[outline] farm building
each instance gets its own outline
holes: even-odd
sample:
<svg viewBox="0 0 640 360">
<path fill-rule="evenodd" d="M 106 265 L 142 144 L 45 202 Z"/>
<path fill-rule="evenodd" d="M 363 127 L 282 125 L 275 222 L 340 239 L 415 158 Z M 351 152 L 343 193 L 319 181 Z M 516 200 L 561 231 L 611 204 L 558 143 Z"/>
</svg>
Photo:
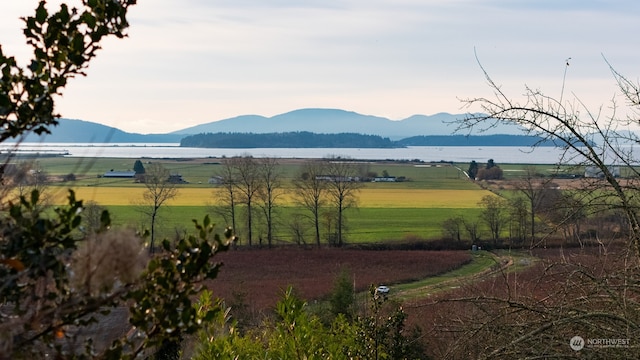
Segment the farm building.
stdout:
<svg viewBox="0 0 640 360">
<path fill-rule="evenodd" d="M 212 176 L 208 181 L 209 184 L 223 184 L 224 182 L 224 178 L 221 176 Z"/>
<path fill-rule="evenodd" d="M 385 177 L 375 177 L 373 180 L 373 182 L 396 182 L 398 181 L 396 177 L 394 176 L 389 176 Z"/>
<path fill-rule="evenodd" d="M 600 178 L 604 177 L 603 173 L 601 169 L 595 166 L 586 166 L 584 176 L 588 178 Z M 620 167 L 618 166 L 612 166 L 608 167 L 608 169 L 613 175 L 615 177 L 620 177 L 621 172 L 620 171 Z"/>
<path fill-rule="evenodd" d="M 169 183 L 176 184 L 184 184 L 188 183 L 183 177 L 181 174 L 170 174 L 168 180 Z"/>
<path fill-rule="evenodd" d="M 357 182 L 361 181 L 360 177 L 356 176 L 349 176 L 345 177 L 332 175 L 317 175 L 315 180 L 334 182 L 342 181 L 343 182 Z"/>
</svg>

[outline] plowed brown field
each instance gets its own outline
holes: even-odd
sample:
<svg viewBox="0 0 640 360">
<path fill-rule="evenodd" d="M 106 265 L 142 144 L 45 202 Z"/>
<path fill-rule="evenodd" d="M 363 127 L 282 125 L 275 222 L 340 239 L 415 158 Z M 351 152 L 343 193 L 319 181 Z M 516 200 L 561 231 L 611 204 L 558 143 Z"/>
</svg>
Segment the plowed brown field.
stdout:
<svg viewBox="0 0 640 360">
<path fill-rule="evenodd" d="M 245 304 L 255 311 L 261 311 L 271 308 L 280 298 L 284 290 L 291 285 L 301 297 L 309 301 L 325 297 L 330 293 L 337 275 L 344 269 L 352 275 L 357 291 L 367 290 L 371 284 L 392 285 L 398 283 L 421 279 L 443 273 L 459 267 L 472 260 L 468 251 L 426 251 L 386 250 L 382 251 L 346 249 L 330 249 L 277 248 L 268 250 L 264 249 L 232 250 L 216 255 L 215 260 L 224 262 L 219 275 L 210 286 L 216 296 L 231 301 L 234 293 L 239 293 L 245 296 Z"/>
</svg>

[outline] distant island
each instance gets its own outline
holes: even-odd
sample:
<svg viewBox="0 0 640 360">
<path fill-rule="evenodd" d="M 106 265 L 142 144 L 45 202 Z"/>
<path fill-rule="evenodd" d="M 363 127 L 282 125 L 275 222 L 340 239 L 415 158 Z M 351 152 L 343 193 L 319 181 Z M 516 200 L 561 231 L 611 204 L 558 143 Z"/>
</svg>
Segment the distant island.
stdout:
<svg viewBox="0 0 640 360">
<path fill-rule="evenodd" d="M 416 136 L 395 141 L 375 135 L 368 135 L 353 133 L 327 134 L 320 134 L 309 132 L 286 132 L 261 134 L 249 133 L 210 133 L 193 135 L 184 137 L 180 142 L 180 147 L 209 148 L 341 148 L 395 148 L 411 146 L 530 146 L 534 145 L 543 146 L 554 146 L 553 142 L 547 141 L 537 137 L 521 135 L 497 135 L 475 136 L 451 135 Z"/>
<path fill-rule="evenodd" d="M 396 141 L 397 146 L 488 146 L 517 146 L 521 147 L 538 146 L 557 146 L 554 142 L 540 137 L 524 135 L 511 135 L 497 134 L 495 135 L 440 135 L 416 136 L 403 139 Z"/>
<path fill-rule="evenodd" d="M 137 143 L 141 144 L 178 143 L 184 147 L 215 148 L 394 148 L 412 146 L 529 146 L 533 145 L 554 146 L 552 142 L 543 142 L 540 138 L 522 135 L 522 129 L 501 124 L 478 135 L 465 135 L 455 134 L 455 123 L 466 116 L 461 114 L 414 115 L 403 120 L 394 120 L 337 109 L 320 109 L 311 108 L 295 110 L 270 117 L 255 115 L 246 115 L 214 121 L 165 134 L 145 134 L 129 133 L 116 128 L 83 120 L 59 119 L 59 125 L 51 128 L 51 134 L 29 134 L 13 141 L 32 143 L 61 143 L 110 144 Z"/>
<path fill-rule="evenodd" d="M 265 134 L 245 133 L 210 133 L 187 136 L 180 141 L 180 147 L 221 148 L 391 148 L 398 147 L 397 143 L 377 135 L 368 135 L 352 133 L 330 134 L 320 134 L 309 132 L 286 132 L 282 133 L 269 133 Z"/>
</svg>

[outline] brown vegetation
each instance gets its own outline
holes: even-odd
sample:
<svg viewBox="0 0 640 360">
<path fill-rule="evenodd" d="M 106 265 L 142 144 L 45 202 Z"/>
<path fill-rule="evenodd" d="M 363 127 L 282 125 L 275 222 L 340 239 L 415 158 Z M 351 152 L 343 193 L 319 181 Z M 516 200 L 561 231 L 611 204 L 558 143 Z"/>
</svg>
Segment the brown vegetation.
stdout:
<svg viewBox="0 0 640 360">
<path fill-rule="evenodd" d="M 630 264 L 624 248 L 593 247 L 584 249 L 538 249 L 532 254 L 541 259 L 522 271 L 506 271 L 479 281 L 460 283 L 460 287 L 432 298 L 419 300 L 404 306 L 410 323 L 418 326 L 423 330 L 426 349 L 434 358 L 445 359 L 476 358 L 521 358 L 543 353 L 550 358 L 572 357 L 579 355 L 568 345 L 571 338 L 577 335 L 585 338 L 630 339 L 634 342 L 637 337 L 635 306 L 638 296 L 637 291 L 622 286 Z M 618 358 L 629 352 L 629 348 L 590 348 L 582 352 L 586 357 L 603 358 Z"/>
<path fill-rule="evenodd" d="M 414 251 L 396 250 L 376 251 L 372 250 L 279 248 L 270 250 L 238 250 L 218 254 L 215 259 L 224 263 L 217 279 L 211 284 L 214 294 L 233 304 L 240 295 L 253 312 L 261 312 L 273 306 L 289 285 L 293 286 L 301 297 L 310 301 L 325 297 L 329 294 L 336 278 L 342 269 L 352 275 L 357 292 L 367 290 L 371 284 L 383 284 L 388 285 L 420 279 L 439 274 L 457 268 L 470 261 L 471 257 L 467 251 Z"/>
</svg>

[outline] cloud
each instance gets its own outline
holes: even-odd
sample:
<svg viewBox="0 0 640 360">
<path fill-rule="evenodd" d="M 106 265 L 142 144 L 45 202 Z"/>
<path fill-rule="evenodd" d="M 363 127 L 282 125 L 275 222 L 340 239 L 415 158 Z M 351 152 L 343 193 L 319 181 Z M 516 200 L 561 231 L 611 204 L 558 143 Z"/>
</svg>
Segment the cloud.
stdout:
<svg viewBox="0 0 640 360">
<path fill-rule="evenodd" d="M 88 77 L 72 80 L 59 104 L 59 111 L 66 116 L 117 125 L 140 132 L 150 132 L 147 121 L 137 119 L 153 119 L 156 124 L 154 130 L 170 130 L 247 113 L 273 115 L 300 107 L 338 107 L 376 115 L 400 118 L 417 113 L 455 112 L 460 110 L 459 97 L 483 95 L 484 80 L 474 54 L 497 81 L 512 89 L 521 89 L 524 83 L 556 92 L 562 79 L 566 58 L 573 57 L 566 83 L 591 104 L 608 101 L 611 95 L 611 76 L 602 59 L 602 53 L 623 73 L 635 75 L 640 50 L 629 42 L 640 22 L 637 2 L 631 1 L 383 0 L 302 1 L 286 0 L 188 0 L 182 1 L 154 0 L 141 2 L 131 9 L 129 39 L 108 40 L 88 71 Z M 20 21 L 10 19 L 30 12 L 38 4 L 35 0 L 28 6 L 16 1 L 0 5 L 0 41 L 5 51 L 24 41 L 18 28 Z"/>
</svg>

